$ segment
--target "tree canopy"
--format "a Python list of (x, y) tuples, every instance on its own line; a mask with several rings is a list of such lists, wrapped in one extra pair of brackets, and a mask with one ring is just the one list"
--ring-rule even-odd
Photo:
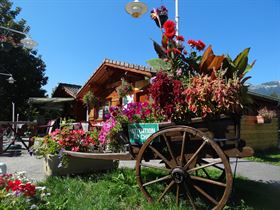
[[(1, 110), (0, 115), (0, 120), (11, 120), (12, 116), (12, 102), (16, 103), (16, 113), (20, 114), (20, 120), (26, 120), (28, 111), (30, 108), (27, 102), (29, 97), (45, 97), (46, 91), (41, 87), (47, 84), (48, 77), (45, 74), (46, 66), (40, 55), (38, 55), (36, 51), (24, 48), (19, 44), (24, 35), (19, 34), (8, 31), (9, 30), (0, 29), (0, 73), (10, 73), (16, 81), (14, 84), (9, 84), (7, 80), (7, 76), (0, 75), (0, 106)], [(13, 8), (13, 3), (8, 0), (0, 0), (0, 26), (6, 27), (20, 31), (28, 32), (30, 28), (27, 25), (25, 19), (16, 20), (16, 18), (19, 14), (21, 10), (19, 7)]]

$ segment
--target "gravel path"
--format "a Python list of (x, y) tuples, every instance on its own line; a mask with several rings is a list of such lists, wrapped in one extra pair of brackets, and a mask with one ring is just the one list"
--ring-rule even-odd
[[(0, 154), (0, 162), (7, 164), (8, 173), (12, 173), (18, 171), (26, 171), (27, 177), (38, 181), (44, 180), (45, 176), (44, 177), (43, 164), (43, 159), (39, 159), (35, 157), (28, 154), (26, 150), (23, 150), (21, 156), (10, 156), (7, 154)], [(242, 159), (238, 161), (237, 170), (237, 174), (247, 178), (251, 180), (272, 183), (276, 183), (280, 184), (280, 167), (267, 164), (263, 163), (258, 163)], [(119, 167), (124, 167), (135, 168), (135, 161), (120, 161)], [(234, 172), (235, 164), (235, 159), (231, 159), (231, 165)], [(152, 163), (156, 164), (156, 161), (152, 161)]]

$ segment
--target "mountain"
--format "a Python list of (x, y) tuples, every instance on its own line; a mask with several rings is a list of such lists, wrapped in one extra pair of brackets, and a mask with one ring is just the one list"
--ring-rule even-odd
[(280, 81), (273, 81), (269, 82), (263, 83), (259, 85), (251, 85), (249, 86), (249, 90), (253, 91), (254, 92), (266, 95), (277, 94), (279, 97), (280, 95)]

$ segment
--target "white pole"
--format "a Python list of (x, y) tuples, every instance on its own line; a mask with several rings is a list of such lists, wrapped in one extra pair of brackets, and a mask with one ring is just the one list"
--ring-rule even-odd
[(14, 124), (15, 120), (15, 104), (16, 103), (12, 102), (12, 121)]
[(180, 0), (175, 0), (175, 15), (176, 29), (176, 36), (180, 35), (179, 34), (179, 2), (178, 1)]
[(90, 121), (89, 120), (89, 115), (88, 117), (89, 113), (89, 106), (87, 104), (86, 115), (86, 122)]

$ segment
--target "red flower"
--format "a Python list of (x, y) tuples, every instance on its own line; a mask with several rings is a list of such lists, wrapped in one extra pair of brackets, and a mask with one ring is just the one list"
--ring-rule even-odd
[(170, 39), (172, 39), (175, 35), (176, 32), (175, 27), (175, 23), (173, 21), (169, 20), (168, 20), (164, 23), (163, 27), (165, 30), (165, 36)]
[(185, 40), (184, 37), (179, 35), (180, 36), (176, 36), (176, 39), (179, 41), (184, 41)]
[(203, 43), (201, 40), (196, 41), (194, 40), (188, 40), (188, 44), (193, 48), (195, 47), (198, 51), (200, 51), (204, 49), (205, 47), (204, 41)]
[(194, 40), (188, 40), (188, 42), (187, 42), (191, 47), (195, 47), (196, 45), (196, 41)]
[(204, 49), (205, 47), (204, 41), (203, 43), (200, 39), (199, 41), (198, 39), (196, 47), (198, 51), (199, 50), (200, 51)]
[(31, 183), (27, 183), (24, 185), (22, 185), (22, 189), (21, 190), (24, 194), (25, 196), (29, 196), (31, 197), (35, 195), (36, 194), (36, 190), (35, 185), (32, 185)]
[(21, 189), (21, 185), (22, 183), (21, 181), (17, 179), (17, 180), (14, 181), (10, 180), (8, 182), (6, 189), (6, 191), (13, 190), (11, 191), (16, 191)]

